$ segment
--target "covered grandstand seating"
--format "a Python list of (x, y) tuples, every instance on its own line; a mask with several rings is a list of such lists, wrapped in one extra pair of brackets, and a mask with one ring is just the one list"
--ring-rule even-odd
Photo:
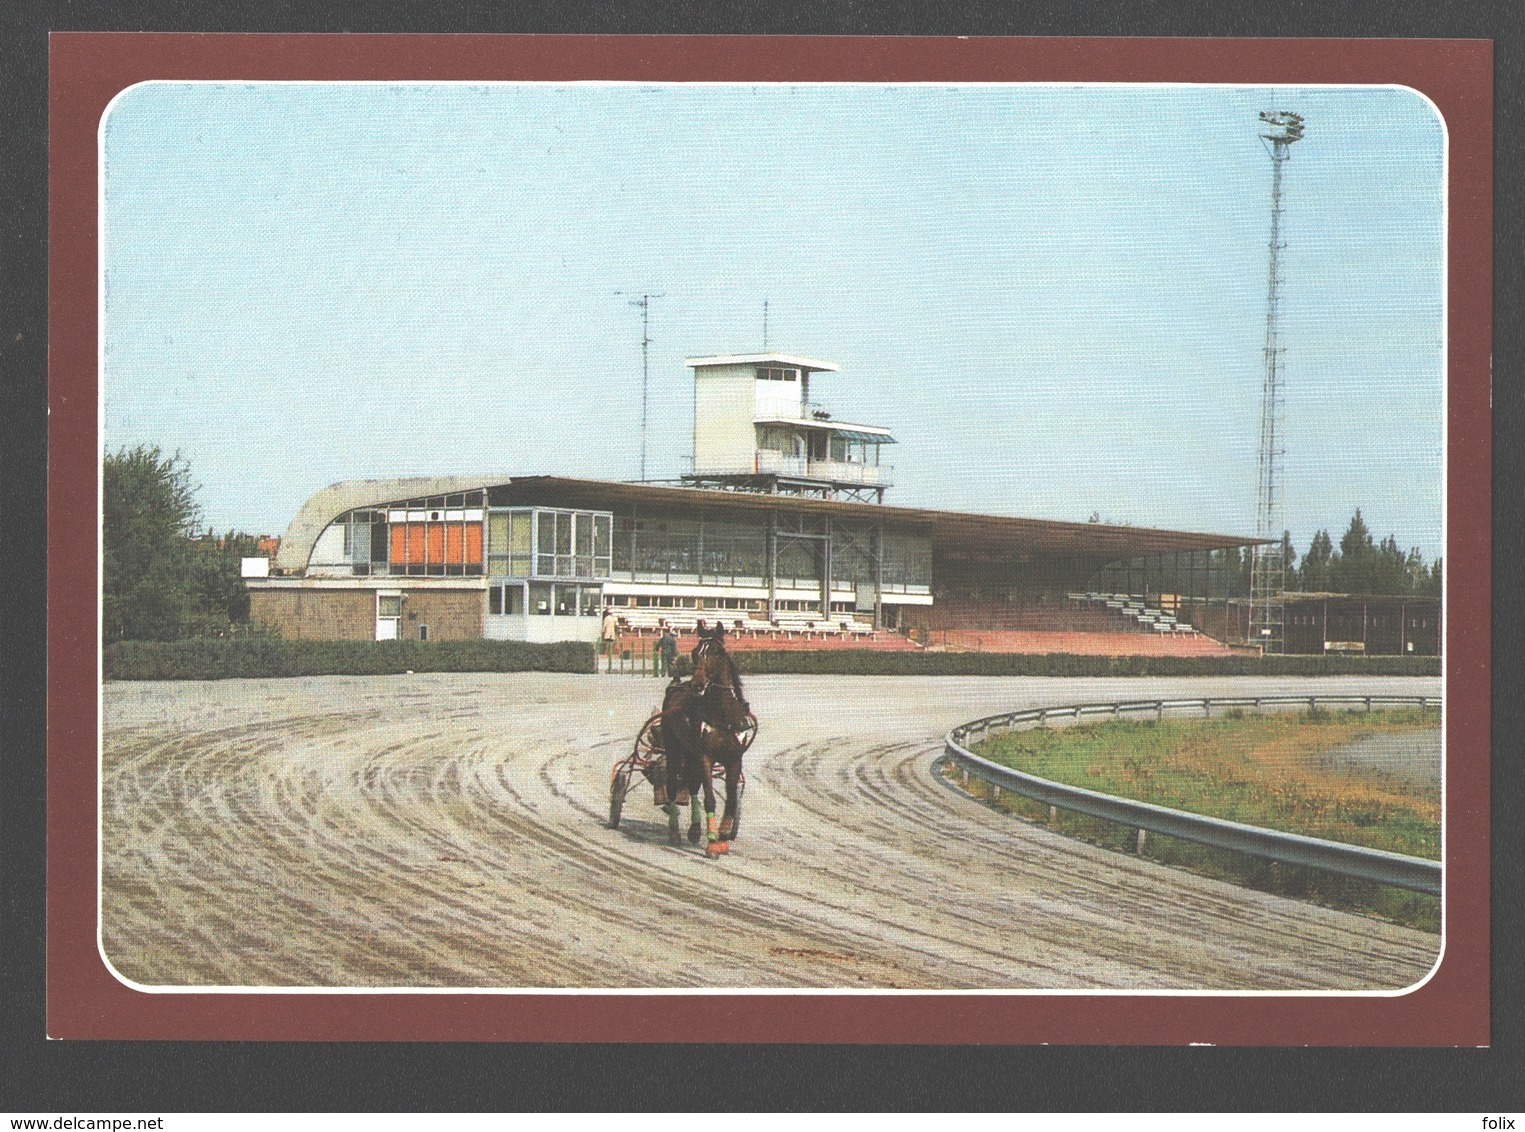
[(736, 650), (846, 648), (910, 651), (929, 646), (934, 650), (1105, 656), (1233, 656), (1230, 648), (1200, 633), (1170, 612), (1133, 595), (1072, 593), (1056, 601), (1022, 603), (943, 597), (932, 608), (932, 622), (923, 643), (888, 630), (875, 631), (871, 623), (847, 614), (836, 614), (828, 621), (812, 610), (779, 610), (772, 621), (747, 611), (619, 607), (615, 610), (625, 636), (638, 640), (656, 640), (664, 623), (678, 632), (680, 652), (692, 647), (698, 620), (726, 625), (728, 647)]
[(1171, 613), (1141, 597), (1123, 594), (1092, 594), (1070, 593), (1063, 600), (1043, 602), (1005, 602), (946, 596), (938, 599), (932, 610), (931, 628), (941, 630), (1015, 630), (1039, 632), (1152, 633), (1191, 633), (1195, 630)]
[(964, 651), (1122, 656), (1137, 655), (1232, 655), (1230, 648), (1197, 632), (1194, 627), (1147, 598), (1140, 595), (1073, 592), (1056, 601), (1008, 602), (944, 596), (933, 606), (928, 644), (936, 648)]

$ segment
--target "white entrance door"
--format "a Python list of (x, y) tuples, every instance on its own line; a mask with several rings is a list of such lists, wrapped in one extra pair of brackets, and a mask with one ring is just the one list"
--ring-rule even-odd
[(377, 595), (376, 640), (395, 640), (400, 638), (402, 595), (382, 593)]

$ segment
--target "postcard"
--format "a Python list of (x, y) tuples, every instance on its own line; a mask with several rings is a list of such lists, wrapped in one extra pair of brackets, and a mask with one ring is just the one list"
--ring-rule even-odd
[(1491, 59), (1485, 44), (1445, 42), (66, 35), (52, 41), (51, 572), (76, 598), (50, 611), (49, 1029), (53, 1037), (869, 1042), (1452, 1046), (1488, 1043), (1488, 759)]

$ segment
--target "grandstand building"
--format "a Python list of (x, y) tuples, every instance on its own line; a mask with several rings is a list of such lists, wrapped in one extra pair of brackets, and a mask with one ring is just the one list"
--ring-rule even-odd
[(683, 631), (700, 619), (725, 622), (740, 647), (777, 640), (953, 647), (1006, 634), (1017, 647), (1040, 651), (1086, 651), (1081, 638), (1124, 638), (1120, 651), (1187, 652), (1223, 649), (1198, 633), (1184, 614), (1190, 607), (1228, 598), (1224, 558), (1256, 542), (1243, 537), (893, 507), (882, 502), (893, 472), (879, 455), (894, 439), (885, 427), (837, 420), (811, 396), (811, 378), (836, 372), (836, 364), (784, 354), (760, 353), (688, 359), (695, 376), (694, 465), (680, 485), (599, 481), (546, 476), (442, 477), (347, 481), (318, 491), (292, 520), (271, 563), (260, 559), (247, 570), (252, 619), (290, 638), (596, 640), (604, 607), (613, 608), (628, 634), (654, 634), (663, 620)]

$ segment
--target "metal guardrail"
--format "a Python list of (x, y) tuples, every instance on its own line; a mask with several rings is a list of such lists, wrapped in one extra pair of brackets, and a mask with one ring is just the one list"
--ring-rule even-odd
[(1309, 866), (1423, 893), (1440, 895), (1442, 880), (1441, 862), (1279, 831), (1181, 811), (1054, 782), (994, 763), (970, 752), (964, 745), (973, 735), (1046, 726), (1050, 720), (1106, 716), (1117, 718), (1148, 713), (1161, 720), (1168, 711), (1195, 710), (1210, 718), (1213, 710), (1348, 707), (1401, 706), (1440, 707), (1441, 697), (1376, 695), (1372, 696), (1294, 696), (1139, 700), (1025, 709), (975, 720), (952, 730), (945, 740), (946, 754), (969, 774), (997, 787), (1060, 808), (1147, 831), (1292, 864)]

